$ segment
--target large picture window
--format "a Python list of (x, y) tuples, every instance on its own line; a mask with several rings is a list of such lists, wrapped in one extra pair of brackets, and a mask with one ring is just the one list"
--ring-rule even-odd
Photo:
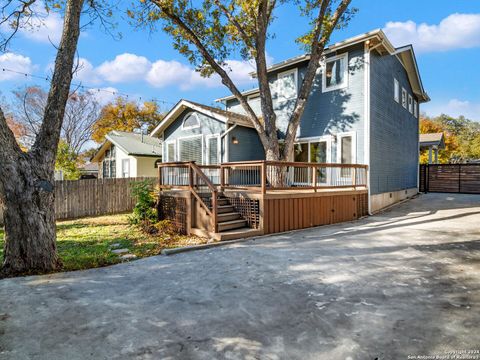
[(331, 58), (326, 59), (322, 79), (322, 88), (323, 92), (325, 92), (339, 89), (344, 88), (348, 86), (348, 52)]

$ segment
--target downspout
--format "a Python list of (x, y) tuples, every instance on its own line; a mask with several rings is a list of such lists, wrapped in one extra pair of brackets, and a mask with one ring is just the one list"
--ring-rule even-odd
[(370, 54), (369, 43), (365, 42), (364, 45), (364, 112), (364, 163), (368, 166), (367, 173), (367, 180), (368, 202), (368, 214), (372, 216), (371, 205), (371, 177), (370, 154)]

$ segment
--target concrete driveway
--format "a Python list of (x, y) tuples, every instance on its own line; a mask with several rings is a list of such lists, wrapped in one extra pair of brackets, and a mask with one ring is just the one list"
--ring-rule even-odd
[(405, 203), (379, 215), (354, 222), (268, 237), (228, 246), (170, 256), (159, 256), (106, 268), (45, 276), (0, 280), (0, 359), (354, 359), (407, 359), (409, 355), (443, 354), (450, 351), (480, 348), (480, 196), (437, 194), (429, 194)]

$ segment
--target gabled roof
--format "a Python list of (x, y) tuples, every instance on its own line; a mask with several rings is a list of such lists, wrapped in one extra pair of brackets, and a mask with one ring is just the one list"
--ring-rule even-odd
[(182, 99), (170, 110), (158, 126), (151, 132), (150, 136), (154, 136), (162, 132), (182, 113), (187, 109), (191, 109), (225, 123), (231, 124), (235, 124), (247, 127), (254, 127), (248, 117), (244, 115), (232, 112), (186, 100)]
[(424, 147), (435, 146), (442, 149), (445, 148), (444, 135), (443, 133), (428, 133), (426, 134), (421, 134), (419, 135), (419, 139), (420, 147)]
[(106, 135), (106, 140), (92, 158), (92, 162), (98, 161), (105, 151), (113, 144), (129, 155), (134, 156), (152, 156), (157, 157), (162, 155), (162, 143), (160, 139), (146, 135), (129, 132), (118, 131), (114, 130)]
[[(396, 55), (405, 68), (415, 94), (419, 98), (420, 102), (428, 102), (430, 99), (425, 91), (421, 80), (412, 46), (410, 45), (399, 48), (395, 48), (381, 29), (375, 29), (375, 30), (335, 43), (325, 48), (324, 53), (325, 55), (353, 45), (365, 42), (369, 42), (370, 48), (375, 50), (382, 54)], [(310, 60), (310, 54), (305, 54), (291, 58), (268, 67), (267, 72), (273, 72), (278, 71)], [(217, 102), (233, 99), (233, 94), (216, 100)], [(258, 88), (242, 93), (245, 95), (258, 92)], [(256, 76), (256, 73), (252, 72), (250, 76)]]

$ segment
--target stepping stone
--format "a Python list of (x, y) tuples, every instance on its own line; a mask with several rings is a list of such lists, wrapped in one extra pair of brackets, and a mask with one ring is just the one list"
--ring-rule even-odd
[(112, 248), (117, 248), (121, 246), (121, 244), (119, 243), (114, 243), (109, 246)]
[(125, 248), (121, 248), (123, 249), (118, 249), (112, 250), (112, 253), (118, 254), (127, 253), (129, 252), (129, 249)]
[(137, 256), (133, 254), (124, 254), (126, 255), (122, 255), (120, 258), (123, 260), (128, 260), (135, 259)]

